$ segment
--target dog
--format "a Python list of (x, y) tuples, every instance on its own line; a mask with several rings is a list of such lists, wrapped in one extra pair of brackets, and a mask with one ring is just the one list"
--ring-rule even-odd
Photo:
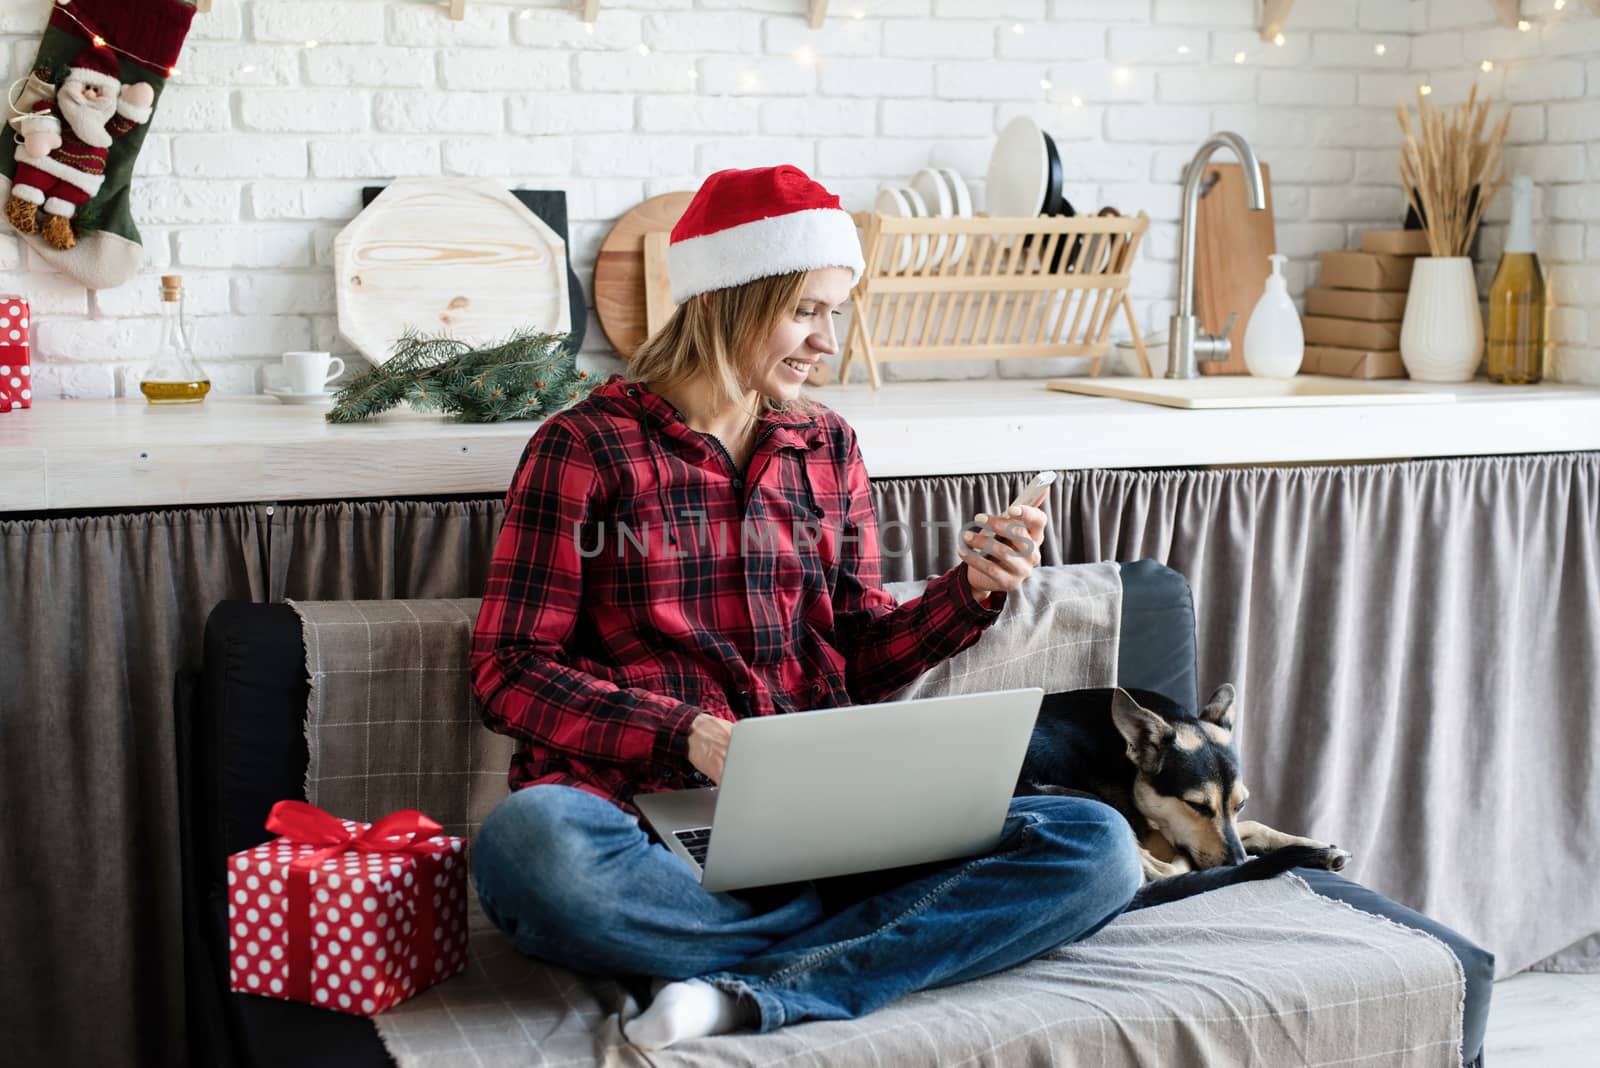
[(1210, 889), (1269, 877), (1299, 866), (1341, 871), (1351, 854), (1333, 845), (1279, 831), (1258, 822), (1236, 819), (1250, 793), (1241, 780), (1234, 733), (1238, 718), (1234, 687), (1224, 683), (1212, 695), (1197, 715), (1163, 695), (1149, 690), (1113, 688), (1072, 691), (1047, 695), (1018, 778), (1017, 796), (1052, 794), (1093, 797), (1112, 806), (1129, 822), (1139, 842), (1145, 881), (1129, 909), (1177, 900)]

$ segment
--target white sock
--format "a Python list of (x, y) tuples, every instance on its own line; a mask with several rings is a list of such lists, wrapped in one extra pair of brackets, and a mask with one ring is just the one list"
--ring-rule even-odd
[(737, 997), (701, 980), (692, 979), (665, 984), (658, 992), (646, 1010), (622, 1026), (625, 1036), (641, 1049), (660, 1049), (688, 1039), (730, 1032), (746, 1023), (745, 1014), (740, 1010)]

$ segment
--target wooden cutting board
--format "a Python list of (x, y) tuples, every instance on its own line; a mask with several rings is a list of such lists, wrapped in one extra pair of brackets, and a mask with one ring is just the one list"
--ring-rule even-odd
[[(550, 227), (564, 243), (568, 243), (568, 220), (565, 190), (532, 190), (512, 189), (511, 194)], [(567, 263), (569, 318), (569, 342), (565, 351), (575, 354), (581, 351), (588, 324), (586, 296), (574, 271), (569, 257)], [(370, 205), (384, 190), (385, 186), (367, 186), (362, 189), (362, 207)]]
[(529, 328), (565, 334), (571, 325), (565, 243), (558, 234), (494, 180), (464, 178), (402, 178), (391, 184), (338, 235), (335, 244), (335, 278), (339, 331), (370, 361), (379, 365), (391, 357), (394, 343), (408, 327), (481, 343), (502, 339), (517, 330)]
[(1203, 374), (1247, 374), (1244, 358), (1244, 338), (1249, 317), (1262, 294), (1271, 269), (1267, 256), (1276, 252), (1269, 166), (1260, 165), (1266, 202), (1266, 211), (1250, 211), (1242, 171), (1238, 164), (1210, 164), (1202, 181), (1196, 225), (1196, 311), (1203, 332), (1218, 334), (1234, 311), (1239, 316), (1230, 334), (1231, 350), (1227, 361), (1199, 363)]
[(593, 285), (593, 296), (597, 318), (608, 341), (624, 360), (628, 360), (648, 335), (644, 246), (647, 234), (671, 232), (695, 194), (691, 192), (676, 192), (651, 197), (620, 217), (604, 240), (596, 258)]

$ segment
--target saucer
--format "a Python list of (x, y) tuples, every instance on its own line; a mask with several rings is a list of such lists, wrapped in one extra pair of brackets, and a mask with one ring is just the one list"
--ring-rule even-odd
[(265, 392), (274, 397), (281, 403), (307, 405), (331, 401), (334, 395), (332, 391), (322, 391), (310, 393), (298, 393), (292, 392), (285, 387), (268, 387)]

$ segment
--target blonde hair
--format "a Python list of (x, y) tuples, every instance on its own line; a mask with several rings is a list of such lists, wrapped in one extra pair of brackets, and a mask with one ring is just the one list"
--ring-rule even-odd
[[(641, 345), (631, 359), (624, 380), (643, 384), (653, 391), (669, 390), (691, 379), (703, 376), (718, 395), (716, 407), (741, 405), (749, 388), (746, 384), (769, 337), (785, 317), (795, 313), (808, 272), (775, 275), (692, 297), (677, 307), (667, 322)], [(803, 395), (784, 405), (764, 395), (759, 397), (757, 417), (779, 412), (808, 415), (817, 409), (816, 403)]]

